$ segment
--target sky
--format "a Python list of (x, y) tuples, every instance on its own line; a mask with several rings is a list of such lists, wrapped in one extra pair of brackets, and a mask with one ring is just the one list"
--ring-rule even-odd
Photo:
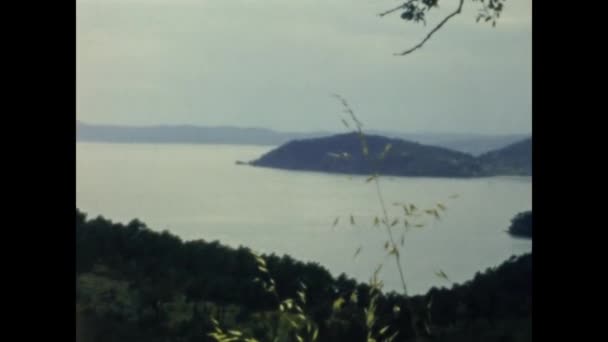
[(366, 128), (404, 132), (502, 134), (530, 133), (532, 116), (531, 17), (531, 0), (508, 0), (496, 27), (475, 21), (480, 3), (467, 0), (462, 13), (446, 24), (422, 49), (403, 57), (392, 55), (418, 43), (430, 29), (457, 5), (458, 0), (441, 0), (439, 10), (429, 16), (427, 26), (402, 21), (397, 14), (380, 18), (377, 14), (400, 3), (395, 0), (77, 0), (77, 119), (88, 123), (130, 125), (186, 124), (208, 126), (264, 127), (281, 131), (342, 131), (343, 108), (330, 94), (337, 93), (346, 98)]

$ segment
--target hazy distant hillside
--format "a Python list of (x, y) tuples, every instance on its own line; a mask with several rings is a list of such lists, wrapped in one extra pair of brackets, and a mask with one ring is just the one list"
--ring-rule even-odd
[[(388, 175), (414, 176), (459, 177), (469, 177), (481, 175), (481, 166), (475, 157), (464, 153), (453, 151), (443, 148), (419, 144), (398, 139), (392, 139), (380, 136), (370, 135), (366, 136), (371, 163), (364, 157), (360, 140), (356, 133), (349, 133), (314, 139), (292, 141), (273, 150), (252, 162), (252, 165), (295, 170), (305, 170), (338, 173), (371, 174), (375, 171)], [(391, 144), (392, 148), (388, 151), (383, 159), (379, 160), (378, 156), (383, 152), (387, 144)], [(343, 158), (336, 156), (343, 153), (347, 153), (349, 157)], [(372, 164), (378, 165), (376, 169)]]
[[(311, 132), (307, 133), (285, 132), (278, 132), (270, 129), (254, 128), (222, 127), (205, 127), (188, 125), (144, 126), (94, 125), (77, 121), (77, 141), (129, 143), (205, 143), (228, 144), (276, 145), (280, 145), (292, 140), (327, 136), (338, 133), (334, 132)], [(379, 135), (416, 142), (423, 144), (443, 147), (453, 150), (476, 155), (504, 147), (510, 144), (528, 137), (527, 135), (499, 135), (498, 136), (473, 134), (429, 133), (409, 133), (378, 131), (370, 130), (369, 134)]]
[(482, 155), (479, 158), (484, 165), (484, 170), (487, 172), (497, 174), (506, 174), (531, 175), (532, 171), (532, 141), (530, 137), (519, 142), (510, 145), (501, 149), (489, 152)]
[(185, 125), (173, 126), (128, 126), (106, 125), (93, 125), (77, 122), (77, 141), (128, 143), (195, 143), (231, 144), (272, 145), (279, 145), (293, 139), (299, 139), (317, 137), (328, 135), (324, 132), (312, 133), (285, 133), (259, 128), (215, 127), (206, 127)]
[(424, 143), (444, 147), (478, 156), (484, 153), (494, 150), (499, 149), (529, 137), (529, 135), (506, 135), (504, 136), (472, 136), (468, 137), (466, 136), (456, 137), (450, 140), (434, 141), (431, 139), (420, 141)]
[(416, 142), (423, 144), (447, 148), (453, 150), (468, 153), (477, 156), (487, 152), (505, 147), (516, 142), (518, 142), (529, 137), (529, 134), (492, 135), (472, 134), (440, 133), (405, 133), (393, 132), (371, 131), (369, 133)]

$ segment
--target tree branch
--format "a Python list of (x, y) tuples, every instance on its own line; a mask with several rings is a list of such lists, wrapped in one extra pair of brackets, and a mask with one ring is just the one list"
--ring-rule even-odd
[(405, 7), (407, 4), (412, 2), (412, 0), (411, 0), (404, 3), (394, 8), (381, 13), (378, 15), (381, 17), (385, 16), (401, 9)]
[(448, 21), (453, 17), (460, 14), (463, 6), (464, 0), (460, 0), (458, 8), (453, 12), (447, 16), (436, 26), (432, 29), (422, 41), (415, 46), (407, 50), (400, 53), (396, 53), (393, 55), (399, 56), (403, 56), (411, 53), (416, 50), (420, 48), (430, 39), (433, 34), (437, 31)]

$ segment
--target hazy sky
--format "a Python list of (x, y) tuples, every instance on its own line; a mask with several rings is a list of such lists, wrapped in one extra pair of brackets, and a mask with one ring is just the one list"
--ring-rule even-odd
[(269, 128), (286, 131), (341, 130), (341, 106), (328, 94), (339, 93), (346, 97), (367, 128), (408, 132), (445, 132), (498, 134), (531, 132), (531, 0), (507, 0), (504, 12), (496, 27), (474, 22), (479, 4), (467, 0), (463, 13), (444, 26), (421, 50), (402, 58), (391, 55), (417, 43), (441, 16), (456, 7), (457, 0), (440, 0), (441, 11), (430, 17), (427, 27), (403, 22), (397, 14), (380, 19), (376, 14), (400, 3), (394, 0), (77, 0), (77, 118), (85, 122), (136, 125), (171, 124), (226, 125)]

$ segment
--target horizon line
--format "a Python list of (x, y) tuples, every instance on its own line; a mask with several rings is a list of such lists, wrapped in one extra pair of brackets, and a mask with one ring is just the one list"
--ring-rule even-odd
[[(290, 134), (303, 134), (326, 133), (336, 134), (347, 133), (347, 132), (324, 130), (291, 131), (285, 130), (278, 130), (273, 128), (250, 126), (218, 125), (213, 125), (191, 124), (186, 123), (178, 124), (149, 124), (145, 125), (139, 124), (126, 124), (104, 123), (94, 123), (76, 119), (76, 123), (89, 126), (100, 126), (124, 128), (159, 128), (163, 127), (168, 128), (183, 128), (187, 127), (192, 128), (219, 128), (263, 130), (275, 133)], [(424, 135), (450, 135), (473, 136), (496, 137), (519, 136), (533, 136), (532, 132), (506, 133), (487, 133), (443, 132), (423, 131), (411, 132), (379, 129), (375, 128), (372, 128), (367, 131), (376, 134), (380, 133), (389, 134), (401, 134)]]

